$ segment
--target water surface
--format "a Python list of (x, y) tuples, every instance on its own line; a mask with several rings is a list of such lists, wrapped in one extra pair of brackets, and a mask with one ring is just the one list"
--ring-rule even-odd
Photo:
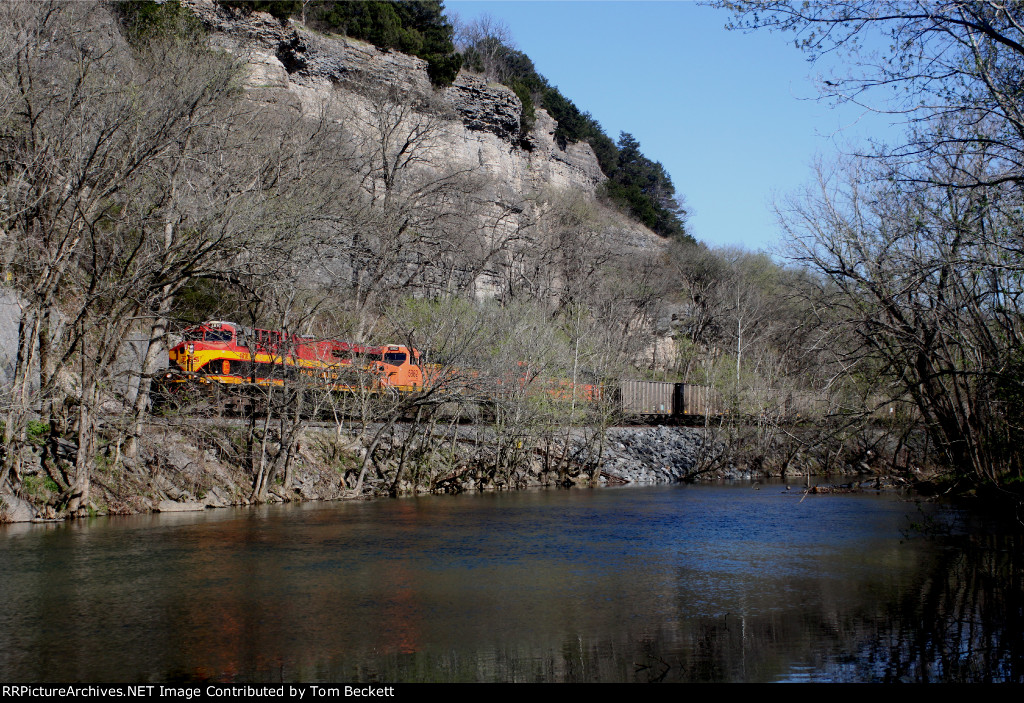
[(1021, 680), (1021, 571), (1012, 565), (1019, 544), (922, 536), (916, 526), (953, 521), (957, 516), (885, 495), (802, 496), (779, 485), (546, 491), (286, 506), (102, 519), (57, 526), (12, 526), (0, 530), (0, 681), (712, 681)]

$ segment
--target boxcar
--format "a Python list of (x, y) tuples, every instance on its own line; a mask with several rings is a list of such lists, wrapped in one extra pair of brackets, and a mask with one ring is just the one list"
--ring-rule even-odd
[(669, 382), (656, 382), (636, 380), (622, 380), (620, 384), (620, 399), (622, 412), (627, 415), (648, 416), (671, 416), (675, 414), (675, 388), (677, 384)]
[(721, 401), (718, 393), (710, 387), (690, 384), (624, 379), (619, 384), (620, 407), (623, 414), (628, 416), (651, 417), (670, 417), (716, 415), (721, 412)]

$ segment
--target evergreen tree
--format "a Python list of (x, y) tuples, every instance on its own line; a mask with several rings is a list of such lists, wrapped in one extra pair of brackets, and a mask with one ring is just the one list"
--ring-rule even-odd
[(652, 161), (643, 155), (638, 141), (630, 133), (622, 132), (617, 147), (617, 166), (609, 176), (609, 180), (604, 187), (604, 194), (612, 201), (624, 208), (635, 218), (659, 234), (668, 237), (693, 241), (686, 232), (683, 224), (686, 213), (676, 198), (674, 186), (661, 163)]

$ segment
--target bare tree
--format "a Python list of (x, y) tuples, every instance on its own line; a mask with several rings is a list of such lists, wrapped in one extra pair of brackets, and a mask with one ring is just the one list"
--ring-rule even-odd
[[(894, 382), (899, 392), (911, 396), (931, 435), (955, 472), (999, 483), (1021, 472), (1018, 367), (1022, 341), (1020, 322), (1020, 267), (1015, 256), (1007, 256), (1005, 234), (1019, 227), (1018, 195), (1001, 189), (962, 190), (939, 186), (910, 188), (876, 166), (857, 162), (833, 174), (820, 171), (817, 186), (783, 210), (784, 220), (795, 241), (795, 255), (826, 279), (832, 290), (831, 301), (855, 335), (845, 363)], [(986, 166), (971, 153), (951, 165), (941, 156), (930, 163), (937, 182), (947, 182), (951, 175)]]
[(452, 163), (443, 150), (445, 118), (436, 105), (414, 104), (392, 88), (366, 88), (365, 100), (355, 99), (342, 113), (353, 147), (351, 153), (351, 167), (360, 179), (360, 193), (344, 216), (336, 221), (336, 239), (343, 243), (349, 259), (343, 268), (337, 260), (328, 263), (327, 273), (335, 279), (335, 286), (347, 292), (357, 324), (356, 339), (362, 339), (372, 321), (386, 291), (422, 287), (446, 268), (442, 261), (446, 252), (453, 251), (476, 225), (476, 195), (486, 190), (477, 165)]
[(488, 14), (484, 14), (467, 22), (458, 21), (454, 23), (455, 31), (454, 41), (458, 50), (469, 58), (469, 65), (478, 64), (487, 78), (494, 81), (503, 82), (509, 78), (507, 61), (509, 53), (516, 48), (510, 28), (504, 22)]
[(71, 513), (87, 503), (90, 465), (95, 461), (99, 413), (115, 415), (121, 365), (115, 361), (130, 333), (141, 329), (147, 340), (127, 401), (132, 410), (123, 435), (109, 438), (118, 452), (135, 453), (151, 380), (164, 350), (164, 338), (176, 296), (197, 277), (239, 283), (243, 275), (265, 275), (315, 252), (335, 202), (348, 200), (338, 192), (352, 186), (343, 172), (327, 167), (341, 138), (334, 125), (319, 115), (284, 116), (241, 96), (236, 62), (206, 49), (201, 36), (171, 34), (151, 38), (130, 33), (131, 45), (106, 5), (87, 3), (10, 3), (3, 6), (5, 34), (0, 55), (0, 102), (8, 111), (0, 149), (10, 175), (3, 187), (4, 256), (23, 298), (18, 357), (4, 425), (3, 477), (15, 470), (28, 414), (38, 411), (51, 427), (51, 440), (70, 435), (78, 438), (73, 480), (54, 474)]
[[(123, 226), (128, 217), (139, 213), (130, 206), (141, 193), (146, 174), (195, 123), (196, 96), (180, 90), (172, 101), (161, 77), (145, 70), (124, 40), (116, 22), (105, 6), (92, 3), (5, 3), (3, 53), (0, 63), (0, 101), (9, 108), (5, 132), (0, 139), (8, 170), (3, 211), (6, 253), (23, 296), (18, 357), (11, 394), (11, 411), (5, 426), (5, 471), (16, 467), (18, 432), (23, 432), (25, 415), (33, 404), (51, 421), (51, 433), (58, 432), (52, 421), (69, 390), (62, 380), (75, 353), (88, 335), (83, 323), (98, 316), (97, 307), (112, 300), (109, 288), (125, 285), (110, 275), (113, 270), (153, 263), (148, 239)], [(79, 422), (78, 484), (91, 457), (89, 421), (82, 415)], [(131, 289), (118, 313), (130, 317), (149, 302), (147, 285)], [(38, 398), (32, 398), (34, 369), (39, 372)], [(199, 91), (200, 101), (218, 89), (209, 85)], [(85, 387), (77, 402), (94, 402)], [(114, 229), (125, 234), (103, 239), (105, 233)]]

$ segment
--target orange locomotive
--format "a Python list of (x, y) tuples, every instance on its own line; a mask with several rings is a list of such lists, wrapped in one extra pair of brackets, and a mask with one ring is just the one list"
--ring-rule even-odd
[(210, 321), (184, 330), (183, 341), (169, 351), (170, 368), (164, 375), (164, 383), (189, 382), (268, 386), (284, 385), (285, 381), (306, 380), (336, 391), (377, 391), (388, 389), (411, 391), (421, 388), (423, 383), (419, 352), (402, 345), (369, 346), (333, 340), (321, 340), (269, 330), (248, 328), (232, 322)]

